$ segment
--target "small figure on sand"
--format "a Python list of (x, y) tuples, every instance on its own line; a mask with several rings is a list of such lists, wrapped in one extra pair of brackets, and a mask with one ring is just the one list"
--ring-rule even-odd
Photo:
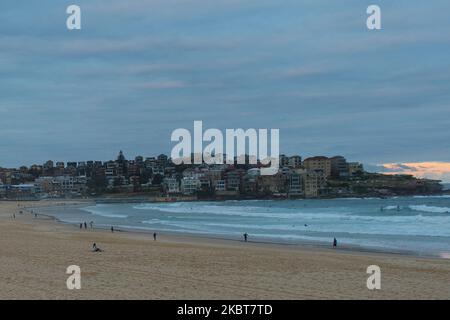
[(84, 222), (84, 228), (87, 229), (87, 224), (88, 223)]
[(246, 233), (243, 234), (244, 240), (246, 243), (248, 240), (248, 234)]
[(337, 240), (338, 239), (334, 238), (333, 243), (333, 247), (337, 247)]
[(92, 250), (94, 252), (102, 252), (102, 250), (101, 249), (97, 247), (96, 243), (93, 243)]
[(83, 227), (83, 225), (84, 224), (80, 223), (80, 229), (84, 228)]
[(153, 233), (153, 238), (155, 242), (157, 238), (157, 234), (155, 233)]
[(89, 221), (91, 222), (89, 223), (90, 225), (91, 230), (93, 227), (93, 221)]
[(36, 214), (35, 212), (34, 217), (37, 218), (37, 213)]
[(111, 226), (111, 233), (114, 233), (114, 228), (115, 227)]
[(14, 213), (13, 214), (13, 219), (17, 218), (16, 217)]

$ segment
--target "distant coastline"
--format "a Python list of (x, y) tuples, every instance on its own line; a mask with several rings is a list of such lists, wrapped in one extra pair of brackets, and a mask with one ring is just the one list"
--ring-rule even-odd
[(246, 162), (242, 164), (236, 160), (231, 164), (176, 164), (166, 155), (145, 158), (139, 155), (132, 160), (127, 160), (121, 150), (116, 160), (76, 162), (54, 162), (50, 160), (42, 165), (23, 166), (18, 169), (10, 169), (0, 168), (0, 199), (26, 200), (52, 198), (94, 198), (99, 197), (114, 198), (123, 197), (129, 199), (136, 197), (150, 198), (154, 201), (233, 200), (268, 199), (330, 199), (348, 197), (382, 197), (441, 194), (444, 188), (439, 180), (424, 179), (402, 174), (395, 175), (366, 172), (360, 162), (349, 162), (342, 156), (327, 157), (317, 156), (304, 159), (298, 155), (287, 156), (281, 154), (279, 160), (280, 166), (277, 172), (271, 175), (263, 174), (264, 165), (259, 162), (252, 164)]
[(201, 197), (203, 198), (168, 196), (170, 197), (158, 196), (152, 196), (129, 194), (116, 194), (97, 196), (75, 197), (66, 197), (44, 198), (39, 199), (33, 198), (22, 198), (18, 199), (0, 198), (0, 202), (3, 201), (15, 202), (20, 201), (28, 202), (41, 201), (83, 201), (97, 203), (140, 203), (144, 202), (155, 203), (186, 202), (191, 202), (214, 201), (220, 202), (225, 201), (237, 201), (260, 200), (285, 201), (286, 200), (323, 200), (346, 199), (391, 199), (400, 197), (417, 196), (422, 197), (445, 196), (450, 196), (450, 184), (449, 189), (445, 189), (441, 192), (421, 194), (422, 193), (416, 193), (397, 195), (381, 196), (377, 194), (373, 195), (355, 195), (325, 196), (314, 198), (292, 197), (238, 197)]

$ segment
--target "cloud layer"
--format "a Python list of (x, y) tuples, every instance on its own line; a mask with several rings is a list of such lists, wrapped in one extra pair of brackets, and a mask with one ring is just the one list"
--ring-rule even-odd
[(0, 167), (43, 162), (48, 159), (66, 160), (110, 159), (122, 148), (128, 155), (171, 153), (170, 133), (177, 128), (192, 128), (194, 120), (203, 120), (205, 127), (224, 128), (280, 128), (281, 152), (306, 156), (319, 154), (332, 155), (338, 154), (367, 163), (409, 163), (450, 160), (450, 62), (448, 58), (450, 51), (450, 3), (446, 0), (427, 2), (417, 0), (377, 1), (382, 9), (383, 31), (370, 32), (365, 28), (366, 10), (371, 1), (225, 0), (210, 1), (198, 0), (77, 0), (82, 9), (82, 30), (69, 32), (65, 27), (67, 1), (41, 0), (38, 6), (24, 0), (3, 0), (0, 17)]

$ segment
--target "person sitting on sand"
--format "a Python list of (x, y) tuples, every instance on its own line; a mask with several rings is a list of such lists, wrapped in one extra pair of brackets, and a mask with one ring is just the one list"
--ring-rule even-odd
[(96, 243), (93, 243), (93, 247), (92, 251), (95, 252), (102, 252), (102, 250), (101, 249), (97, 247)]

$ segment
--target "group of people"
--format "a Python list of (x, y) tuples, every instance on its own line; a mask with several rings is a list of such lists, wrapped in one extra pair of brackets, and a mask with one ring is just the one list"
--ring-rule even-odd
[[(37, 218), (37, 214), (38, 213), (33, 213), (33, 210), (31, 210), (30, 213), (32, 215), (34, 214), (34, 217)], [(13, 220), (14, 219), (16, 219), (16, 215), (14, 212), (12, 215)], [(19, 212), (20, 216), (21, 215), (24, 213), (21, 209)]]
[[(84, 229), (87, 229), (87, 223), (85, 222), (81, 223), (80, 224), (80, 229), (83, 229), (84, 226)], [(91, 229), (93, 228), (93, 222), (92, 220), (89, 224)]]

